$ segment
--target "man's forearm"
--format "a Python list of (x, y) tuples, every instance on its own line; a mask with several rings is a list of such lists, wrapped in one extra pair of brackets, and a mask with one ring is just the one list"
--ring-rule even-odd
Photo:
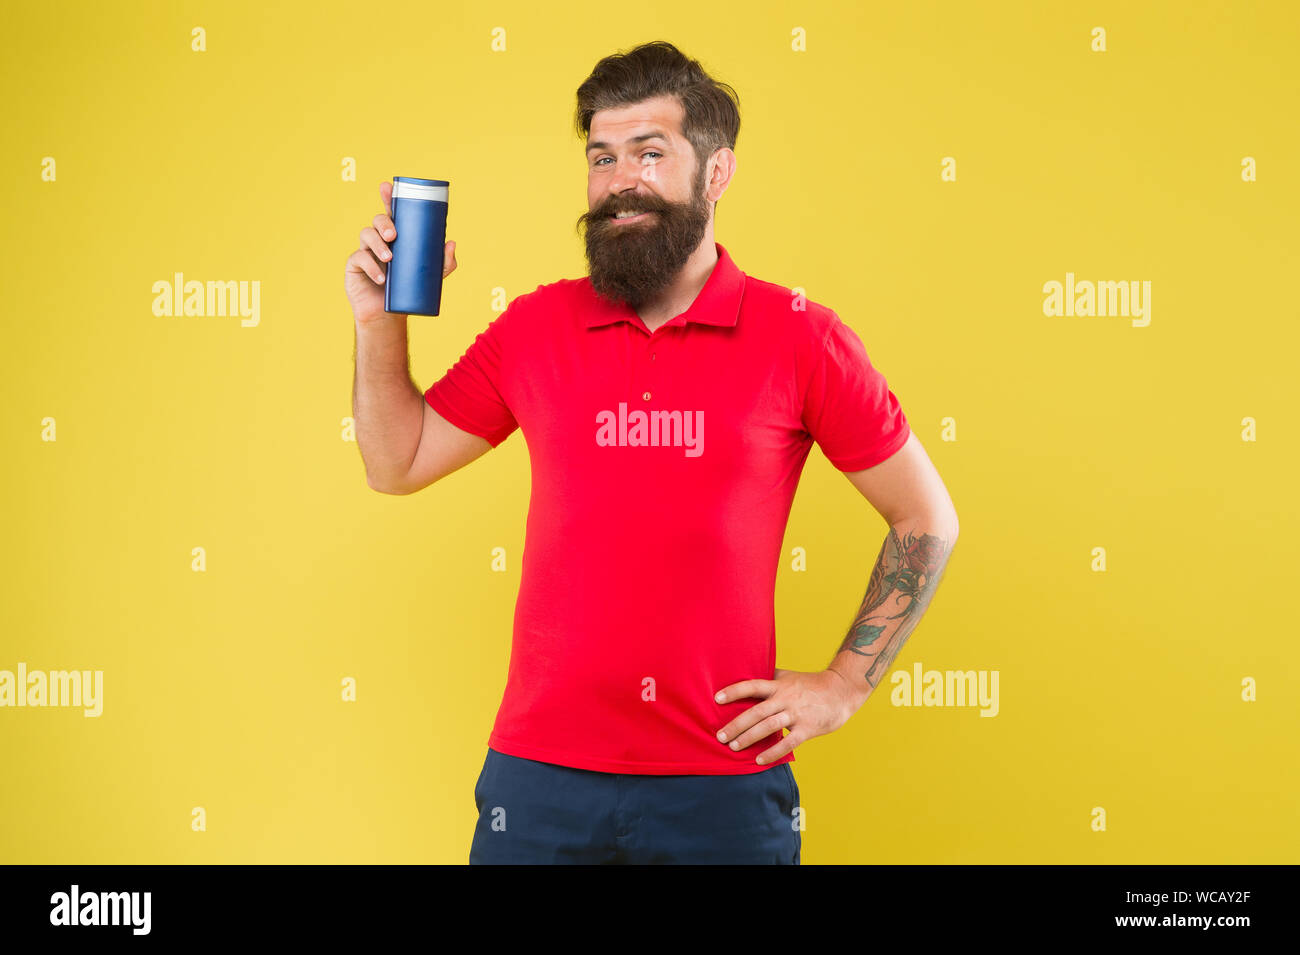
[(864, 703), (884, 676), (928, 606), (945, 568), (957, 536), (956, 516), (905, 519), (891, 526), (874, 566), (867, 591), (848, 633), (829, 667), (845, 679), (855, 692), (858, 705)]
[(422, 394), (410, 377), (407, 334), (407, 317), (402, 315), (355, 327), (356, 339), (353, 406), (356, 440), (363, 459), (369, 486), (382, 490), (397, 486), (408, 473), (419, 444), (423, 420)]

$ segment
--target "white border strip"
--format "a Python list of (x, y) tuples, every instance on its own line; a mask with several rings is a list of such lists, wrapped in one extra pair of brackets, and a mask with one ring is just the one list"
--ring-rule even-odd
[(392, 198), (433, 200), (447, 203), (448, 186), (438, 186), (424, 185), (399, 181), (394, 184)]

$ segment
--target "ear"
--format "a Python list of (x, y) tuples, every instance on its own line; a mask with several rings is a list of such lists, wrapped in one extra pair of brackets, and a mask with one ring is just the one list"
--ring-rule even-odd
[(733, 178), (736, 170), (736, 158), (734, 153), (729, 147), (719, 147), (708, 159), (709, 169), (707, 178), (706, 193), (709, 200), (715, 202), (720, 199), (725, 192)]

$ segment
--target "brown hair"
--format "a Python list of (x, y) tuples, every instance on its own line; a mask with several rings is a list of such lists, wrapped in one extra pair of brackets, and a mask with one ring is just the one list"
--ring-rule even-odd
[(674, 95), (683, 106), (682, 134), (692, 145), (701, 175), (708, 158), (720, 147), (734, 149), (740, 126), (739, 99), (733, 87), (710, 78), (698, 61), (687, 57), (672, 44), (665, 41), (655, 41), (640, 45), (627, 52), (603, 57), (577, 91), (576, 127), (581, 136), (589, 136), (592, 117), (599, 110), (637, 103), (650, 98), (665, 95)]

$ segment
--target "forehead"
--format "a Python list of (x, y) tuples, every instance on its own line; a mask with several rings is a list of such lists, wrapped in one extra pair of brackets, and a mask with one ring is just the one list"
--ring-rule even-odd
[(645, 100), (637, 103), (599, 110), (592, 116), (588, 141), (606, 140), (619, 141), (629, 136), (654, 129), (658, 129), (672, 136), (680, 137), (681, 133), (681, 122), (684, 117), (684, 109), (676, 97), (666, 95)]

